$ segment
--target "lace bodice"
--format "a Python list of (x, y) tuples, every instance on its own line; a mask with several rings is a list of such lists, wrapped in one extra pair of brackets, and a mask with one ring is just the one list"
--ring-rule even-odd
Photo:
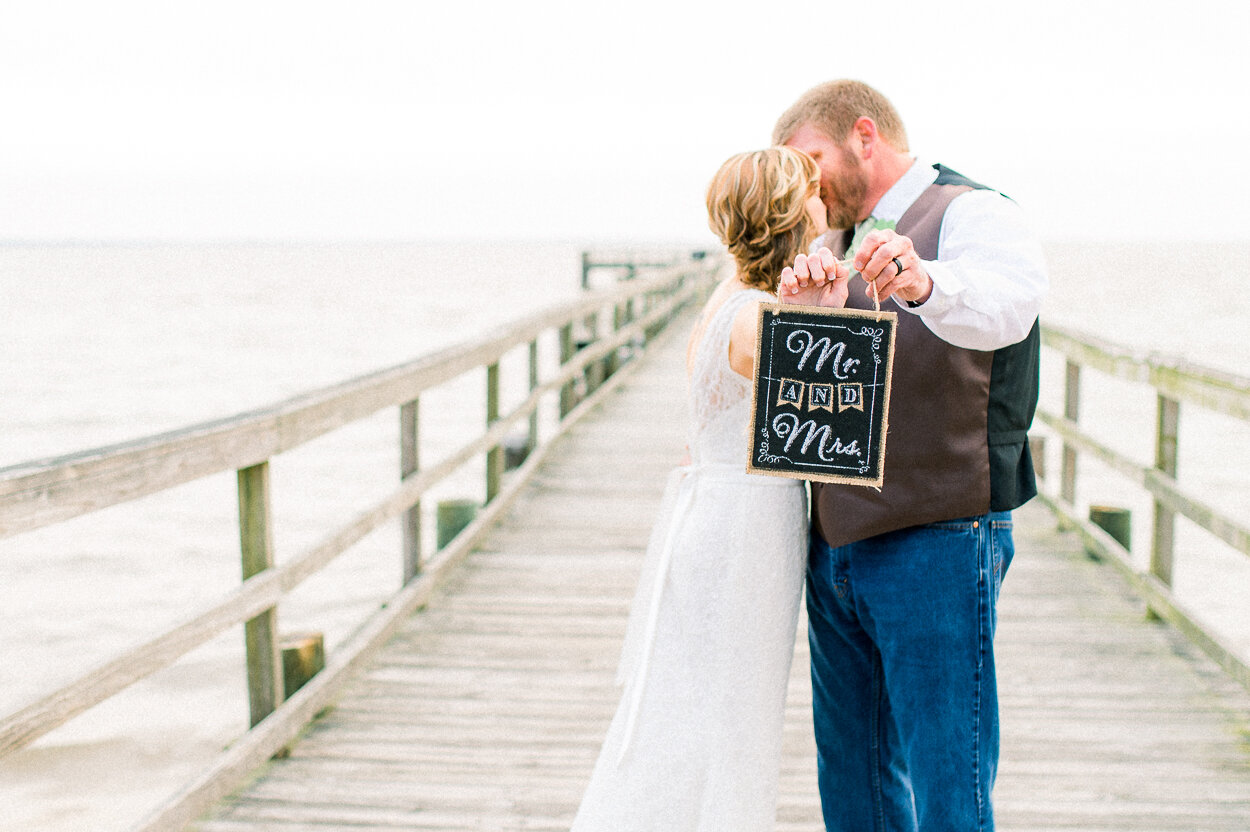
[(773, 302), (775, 297), (761, 290), (747, 289), (731, 294), (711, 316), (695, 349), (688, 386), (691, 418), (689, 441), (692, 462), (696, 464), (721, 463), (739, 464), (745, 469), (748, 454), (751, 393), (751, 382), (733, 371), (728, 362), (729, 342), (735, 316), (744, 305), (753, 301)]

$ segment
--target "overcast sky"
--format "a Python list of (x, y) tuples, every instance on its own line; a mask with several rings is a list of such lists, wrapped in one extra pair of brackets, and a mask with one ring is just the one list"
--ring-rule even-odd
[(1120, 0), (962, 0), (880, 3), (635, 0), (628, 2), (279, 2), (220, 0), (212, 3), (42, 0), (7, 3), (0, 17), (0, 239), (286, 237), (698, 239), (707, 235), (702, 198), (710, 174), (729, 154), (766, 145), (776, 116), (808, 87), (836, 77), (859, 77), (885, 92), (904, 115), (914, 150), (1006, 192), (1023, 204), (1044, 237), (1250, 237), (1250, 58), (1250, 3), (1240, 0), (1131, 5)]

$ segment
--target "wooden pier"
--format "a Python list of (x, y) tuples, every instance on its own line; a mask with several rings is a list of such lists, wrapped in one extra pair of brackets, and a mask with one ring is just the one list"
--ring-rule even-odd
[[(238, 471), (240, 539), (246, 578), (237, 589), (179, 625), (0, 720), (0, 755), (20, 755), (32, 742), (180, 658), (231, 626), (245, 623), (252, 729), (238, 737), (202, 775), (127, 827), (137, 832), (361, 832), (365, 830), (567, 830), (620, 694), (613, 679), (629, 606), (666, 474), (682, 455), (685, 440), (684, 335), (716, 263), (696, 257), (520, 322), (495, 336), (219, 422), (0, 470), (0, 538), (59, 522), (221, 471)], [(1039, 420), (1063, 446), (1060, 483), (1016, 513), (1016, 555), (1003, 587), (997, 640), (1003, 747), (995, 798), (998, 828), (1007, 832), (1250, 832), (1250, 668), (1243, 653), (1203, 626), (1171, 588), (1171, 522), (1182, 515), (1244, 554), (1250, 554), (1250, 529), (1181, 490), (1175, 478), (1179, 402), (1250, 421), (1250, 381), (1139, 358), (1063, 331), (1047, 330), (1046, 347), (1067, 360), (1064, 414), (1039, 412)], [(401, 449), (395, 491), (306, 549), (275, 564), (269, 531), (269, 459), (387, 408), (397, 411)], [(402, 583), (299, 690), (284, 690), (277, 610), (285, 595), (373, 530), (393, 521), (402, 526)], [(1153, 385), (1159, 394), (1158, 457), (1153, 467), (1117, 454), (1077, 424), (1080, 367)], [(1074, 506), (1079, 452), (1107, 461), (1156, 499), (1152, 567), (1143, 573), (1110, 535), (1082, 520)], [(806, 636), (801, 622), (788, 701), (777, 830), (815, 832), (822, 829), (811, 725)], [(470, 374), (485, 377), (483, 433), (432, 466), (419, 455), (419, 398), (427, 391)], [(484, 461), (485, 503), (467, 529), (429, 552), (427, 491), (453, 470)], [(528, 397), (501, 408), (500, 373), (512, 363), (528, 363)], [(524, 432), (523, 460), (505, 462), (505, 443)], [(554, 435), (543, 438), (542, 408), (556, 410)]]
[[(195, 828), (205, 832), (248, 830), (567, 830), (619, 696), (614, 680), (618, 653), (645, 546), (667, 472), (682, 458), (685, 436), (682, 326), (678, 326), (613, 395), (565, 436), (501, 522), (463, 562), (421, 613), (412, 617), (338, 701), (283, 758), (268, 764), (260, 780), (230, 799)], [(818, 812), (805, 644), (794, 666), (786, 745), (788, 751), (781, 812), (788, 829), (810, 829)]]
[[(506, 515), (420, 613), (410, 618), (370, 665), (289, 751), (193, 827), (201, 832), (331, 832), (335, 830), (567, 830), (620, 693), (612, 681), (630, 599), (665, 473), (680, 457), (683, 444), (683, 346), (679, 326), (616, 392), (567, 436)], [(1035, 502), (1018, 513), (1016, 557), (1004, 587), (998, 640), (1004, 753), (995, 797), (1000, 830), (1120, 830), (1124, 832), (1250, 830), (1250, 695), (1167, 624), (1147, 622), (1144, 606), (1116, 571), (1088, 558), (1077, 534), (1058, 532), (1051, 512)], [(813, 832), (822, 829), (815, 779), (806, 643), (799, 638), (792, 675), (777, 830)]]

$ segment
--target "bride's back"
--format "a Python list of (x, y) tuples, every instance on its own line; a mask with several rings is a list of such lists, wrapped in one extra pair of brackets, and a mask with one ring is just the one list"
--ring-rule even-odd
[(741, 464), (745, 470), (749, 441), (748, 437), (751, 390), (750, 380), (733, 371), (729, 362), (729, 343), (736, 315), (747, 303), (773, 300), (769, 294), (760, 290), (730, 288), (738, 281), (732, 280), (721, 285), (709, 301), (692, 335), (687, 357), (688, 391), (691, 415), (689, 445), (693, 464), (724, 463)]

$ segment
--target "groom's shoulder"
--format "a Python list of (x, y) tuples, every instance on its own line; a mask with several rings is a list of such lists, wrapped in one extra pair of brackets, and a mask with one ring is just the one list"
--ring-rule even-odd
[(934, 163), (933, 167), (937, 172), (937, 177), (933, 184), (938, 185), (949, 185), (969, 187), (978, 190), (995, 190), (989, 186), (980, 183), (940, 163)]
[(1010, 200), (1006, 195), (991, 186), (983, 184), (970, 178), (959, 172), (939, 163), (931, 165), (937, 172), (937, 176), (933, 184), (941, 186), (953, 186), (964, 187), (979, 191), (990, 191)]

